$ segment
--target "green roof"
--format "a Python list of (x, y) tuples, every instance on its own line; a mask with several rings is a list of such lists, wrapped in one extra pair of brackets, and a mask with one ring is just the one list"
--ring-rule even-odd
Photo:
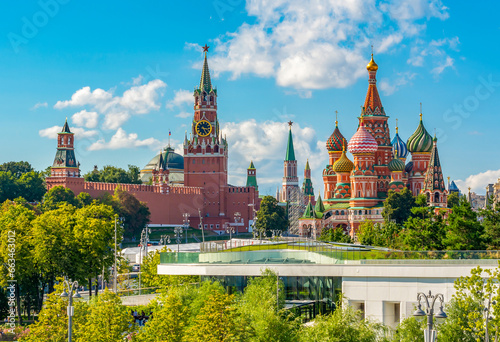
[(330, 203), (327, 203), (325, 210), (334, 209), (348, 209), (349, 207), (349, 203), (341, 202), (343, 203), (335, 203), (330, 205)]
[(292, 134), (291, 127), (290, 127), (286, 154), (285, 161), (296, 161), (294, 151)]
[(202, 91), (206, 91), (208, 94), (212, 89), (212, 88), (209, 70), (207, 59), (207, 53), (205, 52), (204, 62), (202, 72), (199, 89)]
[(319, 194), (318, 199), (316, 202), (315, 209), (316, 212), (321, 212), (321, 213), (325, 211), (325, 207), (322, 200), (321, 196)]
[(255, 169), (255, 167), (252, 160), (251, 163), (249, 167), (249, 169)]
[(311, 202), (309, 200), (309, 202), (302, 217), (305, 218), (316, 218), (315, 212)]
[(70, 128), (69, 130), (69, 126), (67, 122), (67, 118), (65, 122), (65, 123), (62, 129), (61, 133), (71, 133)]

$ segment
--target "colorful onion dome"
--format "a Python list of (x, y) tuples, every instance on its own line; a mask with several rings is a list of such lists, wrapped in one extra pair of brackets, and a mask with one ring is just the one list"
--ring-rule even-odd
[(418, 152), (431, 152), (433, 144), (433, 139), (431, 135), (427, 132), (423, 124), (422, 119), (422, 114), (420, 114), (420, 121), (418, 126), (416, 130), (409, 138), (407, 142), (407, 148), (411, 153)]
[(326, 142), (326, 147), (329, 152), (338, 152), (342, 151), (342, 147), (346, 140), (338, 128), (337, 121), (336, 122), (336, 126), (333, 132), (329, 138)]
[(373, 153), (377, 151), (378, 145), (376, 141), (373, 137), (365, 128), (362, 119), (360, 125), (355, 135), (353, 135), (348, 144), (348, 149), (351, 154), (368, 153)]
[(397, 158), (395, 158), (391, 160), (388, 165), (389, 170), (393, 172), (401, 171), (405, 170), (405, 163), (401, 160)]
[(350, 160), (347, 157), (345, 153), (345, 148), (343, 148), (342, 154), (340, 158), (334, 163), (333, 167), (333, 171), (338, 172), (351, 172), (354, 168), (354, 163)]
[(405, 172), (410, 173), (412, 171), (413, 167), (413, 163), (411, 160), (410, 162), (406, 164), (405, 171)]
[(396, 128), (396, 133), (393, 140), (392, 141), (392, 147), (393, 155), (397, 150), (397, 158), (399, 158), (405, 160), (409, 153), (406, 143), (399, 137), (397, 126)]
[(366, 68), (367, 68), (368, 71), (376, 71), (378, 70), (378, 66), (375, 62), (373, 58), (373, 52), (371, 55), (371, 59)]

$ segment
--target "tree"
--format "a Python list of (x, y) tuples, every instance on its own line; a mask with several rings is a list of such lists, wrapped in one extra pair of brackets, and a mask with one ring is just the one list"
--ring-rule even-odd
[(123, 336), (128, 331), (133, 319), (126, 307), (122, 305), (121, 300), (116, 293), (105, 290), (100, 296), (93, 299), (89, 303), (85, 320), (75, 327), (75, 342), (100, 341), (123, 341)]
[(374, 221), (366, 220), (360, 224), (356, 233), (359, 242), (364, 245), (375, 246), (381, 246), (383, 245), (381, 237), (381, 232), (380, 225), (373, 222)]
[(286, 213), (284, 208), (278, 204), (277, 200), (272, 196), (265, 196), (262, 200), (260, 204), (260, 208), (257, 213), (256, 229), (264, 235), (270, 235), (272, 230), (279, 230), (284, 231), (287, 229), (288, 223), (286, 216)]
[(19, 191), (19, 195), (26, 199), (29, 202), (38, 202), (42, 200), (43, 196), (46, 192), (46, 188), (44, 178), (40, 172), (31, 171), (21, 175), (18, 180)]
[(16, 178), (20, 178), (23, 174), (34, 171), (34, 170), (29, 162), (23, 161), (18, 162), (10, 161), (12, 162), (7, 162), (0, 165), (0, 171), (9, 172)]
[(322, 241), (333, 242), (349, 243), (353, 243), (353, 241), (349, 235), (345, 233), (344, 229), (341, 225), (334, 227), (325, 227), (322, 231), (320, 236), (318, 240)]
[(455, 206), (459, 205), (459, 196), (457, 192), (452, 192), (448, 195), (447, 202), (447, 206), (448, 208), (452, 208)]
[(398, 224), (403, 224), (411, 215), (411, 210), (415, 205), (415, 198), (409, 189), (405, 187), (401, 192), (394, 192), (393, 190), (389, 190), (387, 199), (383, 202), (384, 208), (382, 212), (385, 222), (389, 222), (393, 221)]
[(17, 198), (19, 193), (19, 185), (16, 179), (10, 171), (4, 172), (6, 171), (0, 171), (0, 204), (7, 200)]
[(189, 321), (186, 318), (188, 314), (188, 308), (183, 301), (183, 292), (181, 288), (177, 287), (173, 287), (167, 292), (161, 295), (156, 302), (153, 310), (154, 314), (152, 319), (138, 333), (134, 338), (134, 341), (141, 342), (154, 342), (158, 341), (179, 342), (184, 341), (184, 335), (186, 327)]
[(237, 333), (238, 331), (235, 322), (236, 314), (234, 306), (234, 295), (230, 295), (216, 291), (208, 295), (198, 313), (195, 317), (192, 325), (187, 330), (185, 336), (185, 341), (192, 342), (197, 342), (201, 341), (210, 342), (219, 342), (234, 341), (238, 340)]
[[(173, 252), (166, 246), (160, 250), (156, 250), (153, 252), (149, 252), (147, 256), (144, 257), (141, 266), (141, 282), (144, 287), (153, 287), (166, 288), (169, 286), (195, 282), (199, 281), (199, 277), (195, 276), (186, 276), (164, 275), (158, 275), (157, 271), (157, 267), (160, 263), (160, 253), (164, 253)], [(175, 252), (171, 254), (174, 256)]]
[[(282, 311), (285, 303), (285, 295), (283, 282), (278, 280), (278, 275), (270, 269), (265, 269), (259, 277), (251, 279), (242, 296), (238, 303), (237, 309), (238, 327), (243, 328), (242, 336), (244, 341), (261, 342), (277, 342), (296, 341), (299, 325), (298, 321), (293, 320), (288, 312)], [(279, 291), (276, 290), (279, 285)]]
[(489, 249), (500, 249), (500, 203), (494, 203), (494, 205), (490, 205), (495, 201), (489, 201), (487, 206), (479, 212), (483, 219), (483, 225), (485, 232), (485, 238)]
[(433, 208), (425, 206), (419, 206), (412, 209), (413, 217), (409, 218), (401, 232), (402, 239), (401, 248), (408, 250), (420, 251), (425, 250), (440, 250), (444, 247), (442, 241), (446, 231), (446, 226), (442, 215), (436, 215)]
[(123, 219), (124, 235), (129, 238), (139, 235), (141, 231), (149, 222), (150, 212), (147, 204), (138, 200), (134, 195), (124, 191), (118, 186), (115, 190), (113, 197), (107, 193), (100, 197), (99, 201), (104, 204), (107, 204), (113, 207), (116, 213)]
[(360, 342), (377, 342), (388, 341), (387, 336), (387, 329), (381, 323), (373, 322), (368, 319), (360, 319), (359, 313), (347, 304), (339, 302), (338, 307), (331, 315), (325, 316), (318, 316), (315, 320), (315, 324), (310, 326), (302, 327), (299, 340), (305, 342), (349, 342), (353, 341)]
[(78, 206), (78, 202), (72, 190), (68, 188), (61, 186), (55, 186), (48, 191), (43, 197), (42, 204), (42, 210), (47, 211), (53, 210), (57, 208), (62, 204), (69, 204), (74, 206)]
[(469, 202), (465, 198), (461, 198), (458, 206), (454, 206), (448, 217), (448, 229), (445, 238), (443, 242), (448, 250), (481, 250), (485, 248), (484, 237), (484, 228), (478, 220), (477, 213), (473, 211)]
[(83, 207), (91, 204), (93, 201), (92, 197), (87, 193), (85, 192), (80, 192), (76, 197), (78, 204), (79, 207)]
[(133, 165), (128, 165), (128, 171), (121, 168), (107, 165), (101, 170), (95, 169), (89, 172), (84, 175), (84, 179), (87, 181), (98, 182), (114, 183), (131, 184), (141, 184), (142, 182), (140, 179), (140, 170), (137, 166)]
[(21, 318), (21, 296), (38, 293), (38, 273), (33, 258), (33, 251), (34, 247), (31, 240), (32, 226), (32, 222), (35, 217), (34, 211), (22, 205), (11, 202), (5, 202), (0, 209), (0, 268), (2, 277), (0, 277), (0, 286), (6, 286), (7, 280), (15, 280), (15, 290), (19, 321)]
[[(74, 243), (76, 244), (75, 251), (79, 257), (79, 264), (81, 269), (78, 273), (87, 278), (89, 286), (89, 295), (91, 295), (92, 282), (92, 278), (97, 278), (103, 269), (108, 269), (114, 262), (114, 222), (115, 214), (111, 206), (95, 203), (76, 210), (74, 214), (74, 221), (71, 229)], [(119, 243), (122, 239), (122, 230), (120, 225), (117, 225), (117, 240)]]

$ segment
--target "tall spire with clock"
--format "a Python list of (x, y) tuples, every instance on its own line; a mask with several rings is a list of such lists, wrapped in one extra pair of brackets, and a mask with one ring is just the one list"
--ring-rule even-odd
[[(205, 187), (209, 184), (212, 187), (218, 188), (227, 186), (227, 143), (220, 132), (217, 114), (217, 89), (213, 87), (210, 76), (207, 55), (209, 46), (203, 46), (204, 58), (200, 82), (198, 86), (194, 88), (194, 115), (192, 123), (190, 139), (185, 138), (184, 147), (184, 186)], [(213, 198), (214, 202), (222, 203), (225, 199)], [(223, 191), (212, 191), (215, 193), (223, 193)], [(221, 212), (213, 213), (218, 216)]]

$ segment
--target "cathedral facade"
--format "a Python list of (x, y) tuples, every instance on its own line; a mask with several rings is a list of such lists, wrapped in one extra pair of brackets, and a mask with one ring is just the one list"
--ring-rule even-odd
[[(153, 160), (155, 165), (150, 165), (147, 176), (152, 180), (151, 185), (141, 184), (123, 184), (87, 182), (80, 175), (80, 165), (76, 160), (74, 150), (74, 135), (66, 122), (58, 136), (58, 142), (56, 156), (51, 169), (51, 176), (46, 179), (48, 190), (55, 186), (64, 186), (69, 188), (77, 195), (83, 191), (96, 198), (107, 192), (112, 194), (118, 186), (123, 190), (133, 194), (141, 201), (147, 204), (151, 213), (150, 223), (157, 225), (181, 225), (184, 221), (184, 216), (188, 217), (191, 226), (215, 231), (222, 232), (229, 225), (239, 232), (251, 232), (251, 226), (260, 203), (258, 191), (256, 169), (252, 161), (247, 173), (247, 185), (239, 187), (228, 184), (228, 144), (221, 132), (217, 112), (217, 90), (212, 86), (207, 58), (208, 47), (204, 46), (205, 54), (200, 84), (194, 91), (194, 113), (189, 140), (186, 133), (183, 147), (183, 165), (177, 165), (182, 158), (172, 159), (173, 151), (167, 149)], [(183, 177), (179, 177), (178, 172), (183, 173)]]
[[(326, 143), (329, 159), (328, 164), (323, 171), (324, 198), (319, 197), (315, 204), (309, 199), (303, 215), (299, 220), (298, 231), (301, 236), (318, 236), (325, 227), (343, 227), (352, 237), (363, 221), (383, 222), (382, 214), (383, 204), (389, 190), (398, 192), (406, 188), (410, 189), (413, 195), (426, 194), (429, 207), (443, 208), (447, 207), (447, 195), (437, 148), (437, 138), (430, 135), (424, 127), (421, 112), (418, 127), (405, 143), (400, 137), (396, 125), (396, 134), (391, 141), (388, 120), (377, 89), (376, 78), (378, 67), (373, 58), (373, 54), (367, 67), (368, 75), (368, 90), (359, 120), (358, 129), (348, 142), (341, 133), (336, 120), (334, 129)], [(411, 160), (406, 164), (406, 159), (411, 153)], [(347, 155), (348, 151), (352, 156), (352, 161)]]

